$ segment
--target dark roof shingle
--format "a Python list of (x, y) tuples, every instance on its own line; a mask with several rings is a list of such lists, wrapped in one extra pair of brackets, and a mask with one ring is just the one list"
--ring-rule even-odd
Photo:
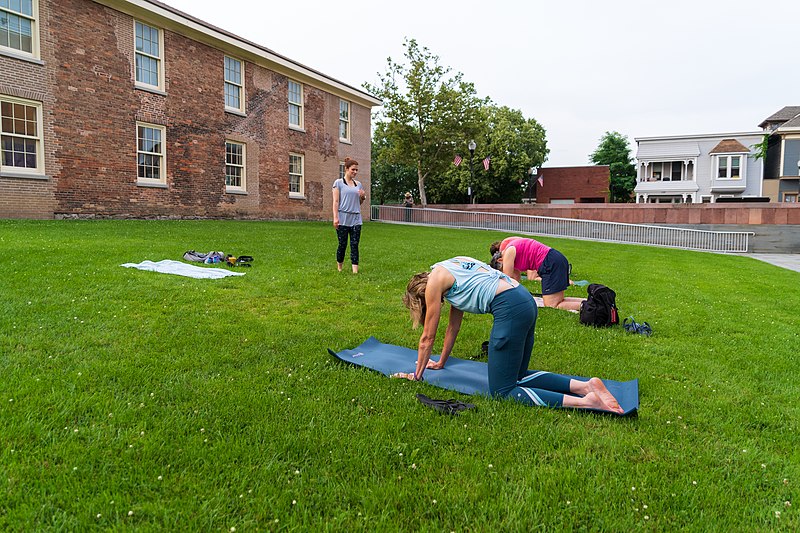
[(750, 150), (738, 141), (734, 139), (724, 139), (713, 149), (708, 154), (725, 153), (748, 153)]

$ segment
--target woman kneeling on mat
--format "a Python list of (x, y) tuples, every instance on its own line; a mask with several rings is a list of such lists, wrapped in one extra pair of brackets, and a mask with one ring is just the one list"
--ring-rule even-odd
[(533, 239), (518, 237), (511, 237), (491, 244), (490, 249), (492, 256), (491, 266), (503, 272), (516, 280), (520, 282), (522, 271), (527, 271), (529, 279), (537, 279), (542, 281), (542, 298), (545, 306), (573, 311), (579, 311), (583, 298), (565, 297), (565, 290), (572, 284), (569, 278), (570, 272), (570, 266), (566, 257), (557, 250), (547, 246)]
[[(456, 257), (434, 264), (431, 271), (417, 274), (411, 278), (403, 298), (415, 328), (423, 323), (423, 331), (419, 343), (417, 363), (415, 373), (400, 373), (395, 376), (420, 381), (426, 368), (436, 370), (444, 368), (460, 329), (464, 311), (479, 314), (491, 313), (494, 319), (489, 344), (488, 377), (489, 391), (493, 396), (508, 397), (527, 404), (554, 407), (587, 408), (622, 413), (622, 408), (600, 379), (592, 378), (587, 382), (552, 373), (528, 370), (534, 339), (537, 307), (531, 294), (516, 281), (486, 264), (470, 257)], [(442, 352), (438, 362), (430, 359), (444, 299), (451, 304)]]

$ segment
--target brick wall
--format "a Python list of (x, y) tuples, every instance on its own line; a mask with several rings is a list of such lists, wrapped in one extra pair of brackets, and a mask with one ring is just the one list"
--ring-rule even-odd
[(543, 181), (543, 186), (536, 185), (536, 203), (549, 203), (555, 200), (563, 200), (570, 199), (577, 203), (600, 202), (608, 202), (610, 173), (608, 166), (582, 166), (580, 167), (547, 167), (539, 169), (539, 175)]
[(15, 97), (42, 104), (43, 118), (43, 140), (46, 172), (50, 179), (44, 180), (13, 177), (0, 177), (0, 218), (51, 218), (56, 207), (55, 192), (56, 181), (51, 177), (60, 170), (60, 164), (54, 155), (59, 146), (53, 132), (52, 119), (54, 104), (54, 69), (49, 67), (54, 64), (53, 51), (53, 37), (50, 31), (50, 25), (53, 17), (49, 2), (39, 1), (41, 62), (27, 61), (0, 55), (0, 95)]
[[(0, 180), (0, 217), (106, 216), (113, 217), (213, 217), (303, 219), (331, 219), (331, 184), (338, 176), (339, 161), (348, 156), (359, 160), (364, 187), (369, 190), (370, 146), (370, 109), (351, 101), (352, 144), (338, 142), (339, 97), (304, 82), (304, 133), (288, 128), (287, 76), (244, 60), (246, 116), (224, 112), (223, 52), (175, 32), (164, 29), (165, 94), (134, 88), (134, 18), (89, 0), (40, 0), (43, 65), (0, 57), (0, 93), (9, 94), (22, 90), (33, 91), (34, 100), (42, 101), (46, 116), (45, 165), (50, 180)], [(138, 186), (136, 160), (136, 121), (166, 126), (166, 188)], [(225, 191), (225, 140), (246, 143), (246, 194), (232, 194)], [(289, 152), (304, 155), (305, 199), (289, 198)], [(141, 20), (158, 28), (157, 23)]]
[(529, 206), (516, 204), (471, 204), (429, 205), (430, 208), (519, 214), (536, 216), (642, 224), (689, 225), (716, 225), (723, 224), (746, 225), (800, 225), (800, 205), (784, 203), (762, 203), (749, 205), (724, 203), (706, 204), (604, 204), (600, 205), (560, 204), (550, 204)]

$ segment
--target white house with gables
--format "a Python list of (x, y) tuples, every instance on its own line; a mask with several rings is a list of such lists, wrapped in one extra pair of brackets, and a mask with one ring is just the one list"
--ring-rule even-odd
[(755, 159), (756, 145), (760, 143), (764, 135), (762, 131), (754, 132), (675, 136), (647, 137), (635, 138), (637, 145), (636, 163), (637, 167), (637, 182), (634, 191), (637, 203), (712, 203), (722, 199), (761, 199), (764, 170), (762, 160)]

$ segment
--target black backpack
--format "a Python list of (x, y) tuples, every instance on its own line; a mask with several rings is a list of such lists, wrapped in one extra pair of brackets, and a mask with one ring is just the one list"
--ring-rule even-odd
[(586, 325), (598, 327), (608, 327), (619, 323), (618, 310), (616, 304), (616, 294), (612, 289), (600, 284), (590, 284), (587, 289), (588, 297), (580, 306), (580, 322)]

